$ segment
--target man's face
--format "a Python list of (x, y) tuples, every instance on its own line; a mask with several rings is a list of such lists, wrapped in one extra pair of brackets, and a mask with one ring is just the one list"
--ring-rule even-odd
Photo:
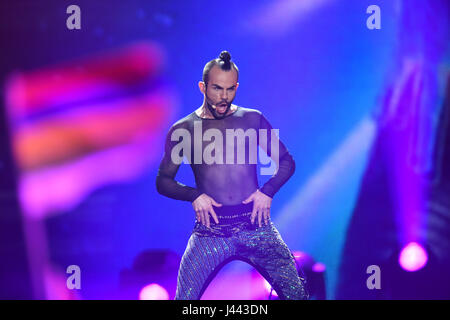
[(233, 69), (226, 71), (215, 65), (209, 72), (209, 80), (206, 89), (205, 96), (209, 109), (215, 118), (221, 118), (226, 115), (235, 97), (238, 85), (237, 80), (237, 72)]

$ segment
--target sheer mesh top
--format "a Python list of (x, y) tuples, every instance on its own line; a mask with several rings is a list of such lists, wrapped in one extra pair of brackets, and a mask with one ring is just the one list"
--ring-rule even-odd
[[(204, 192), (222, 205), (238, 205), (258, 188), (257, 165), (252, 155), (253, 151), (260, 145), (267, 155), (276, 160), (276, 147), (272, 148), (272, 140), (278, 143), (278, 168), (268, 181), (259, 190), (272, 198), (285, 182), (291, 177), (295, 170), (295, 163), (291, 155), (283, 143), (275, 136), (271, 135), (272, 127), (262, 113), (257, 110), (238, 106), (236, 111), (221, 119), (209, 119), (201, 118), (194, 112), (181, 119), (171, 126), (166, 138), (164, 154), (160, 164), (156, 180), (157, 191), (161, 194), (174, 199), (192, 202)], [(191, 187), (174, 180), (179, 168), (182, 163), (191, 165), (195, 177), (196, 187)], [(241, 132), (249, 133), (243, 140), (234, 136), (230, 139), (230, 131), (236, 133)], [(254, 140), (249, 132), (256, 132)], [(259, 129), (266, 129), (266, 134)], [(244, 155), (241, 150), (245, 150)]]

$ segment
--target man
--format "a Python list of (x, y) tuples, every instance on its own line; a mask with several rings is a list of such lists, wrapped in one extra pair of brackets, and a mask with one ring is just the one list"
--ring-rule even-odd
[[(203, 79), (199, 83), (199, 87), (204, 96), (203, 104), (195, 111), (173, 124), (167, 136), (164, 155), (157, 175), (156, 186), (159, 193), (168, 197), (179, 200), (190, 201), (196, 214), (195, 226), (181, 261), (177, 282), (176, 299), (199, 299), (221, 267), (232, 260), (237, 259), (247, 262), (258, 270), (272, 286), (281, 299), (308, 299), (303, 277), (299, 277), (293, 256), (270, 219), (270, 209), (273, 196), (292, 175), (295, 169), (295, 162), (286, 148), (273, 133), (272, 127), (259, 110), (240, 107), (232, 104), (238, 87), (238, 68), (231, 60), (231, 56), (227, 51), (223, 51), (218, 58), (207, 63), (203, 71)], [(254, 147), (260, 146), (278, 165), (278, 171), (259, 189), (257, 178), (257, 167), (251, 152), (245, 153), (245, 146)], [(181, 163), (181, 159), (187, 159), (194, 173), (197, 188), (190, 187), (174, 180)], [(257, 129), (260, 136), (254, 134)], [(202, 142), (211, 141), (208, 145)]]

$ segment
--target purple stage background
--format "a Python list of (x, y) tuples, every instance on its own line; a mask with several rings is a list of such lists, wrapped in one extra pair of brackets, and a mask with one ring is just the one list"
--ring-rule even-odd
[[(42, 1), (4, 1), (0, 6), (1, 61), (0, 128), (1, 135), (0, 180), (0, 299), (173, 299), (178, 265), (192, 230), (195, 215), (189, 202), (176, 201), (157, 194), (155, 180), (166, 133), (171, 125), (200, 106), (203, 98), (197, 86), (205, 63), (227, 49), (241, 72), (235, 104), (263, 111), (296, 160), (296, 173), (274, 197), (271, 213), (275, 226), (310, 276), (314, 299), (449, 299), (450, 235), (450, 98), (449, 2), (444, 0), (356, 0), (172, 1)], [(268, 299), (270, 290), (263, 278), (244, 262), (233, 262), (219, 272), (202, 299)], [(81, 29), (68, 30), (66, 9), (74, 3), (81, 9)], [(381, 289), (368, 289), (366, 280), (372, 275), (366, 269), (373, 264), (381, 268)], [(81, 289), (67, 288), (68, 266), (78, 266), (81, 273)], [(196, 184), (189, 165), (182, 165), (175, 179), (192, 187)], [(367, 23), (373, 13), (366, 11), (371, 4), (380, 8), (381, 29), (369, 29)]]

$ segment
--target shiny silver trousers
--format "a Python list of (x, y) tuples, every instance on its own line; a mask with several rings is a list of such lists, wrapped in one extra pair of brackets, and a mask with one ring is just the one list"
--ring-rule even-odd
[(185, 251), (182, 258), (178, 274), (176, 295), (175, 300), (199, 300), (209, 284), (224, 265), (233, 260), (241, 260), (250, 264), (267, 280), (277, 293), (280, 299), (287, 300), (304, 300), (309, 298), (304, 278), (299, 276), (293, 255), (271, 221), (268, 225), (264, 225), (253, 230), (241, 230), (229, 237), (203, 236), (193, 233), (190, 237)]

